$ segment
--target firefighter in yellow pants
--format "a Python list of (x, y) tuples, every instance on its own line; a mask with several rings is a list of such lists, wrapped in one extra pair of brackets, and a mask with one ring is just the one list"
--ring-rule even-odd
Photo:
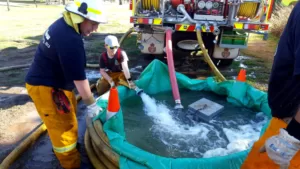
[(41, 118), (48, 130), (49, 135), (56, 156), (60, 162), (61, 166), (66, 169), (73, 169), (81, 167), (80, 155), (76, 147), (78, 136), (78, 126), (76, 116), (76, 103), (74, 91), (75, 87), (81, 96), (83, 101), (87, 107), (87, 115), (91, 117), (96, 116), (102, 109), (96, 105), (95, 100), (89, 87), (89, 82), (86, 78), (85, 72), (86, 56), (82, 36), (89, 36), (92, 32), (97, 30), (99, 23), (107, 23), (102, 11), (103, 5), (100, 0), (75, 0), (74, 2), (67, 5), (62, 17), (58, 19), (46, 30), (40, 43), (36, 51), (33, 62), (26, 76), (26, 86), (28, 93), (32, 99)]
[(268, 88), (268, 101), (273, 117), (264, 135), (255, 143), (248, 156), (241, 168), (244, 169), (296, 169), (300, 168), (300, 106), (300, 37), (300, 2), (294, 8), (290, 16), (286, 26), (281, 36), (276, 53), (275, 53), (273, 65)]
[(57, 157), (65, 168), (72, 168), (74, 165), (79, 167), (80, 163), (80, 157), (78, 152), (76, 148), (78, 135), (77, 132), (78, 127), (76, 117), (76, 107), (77, 105), (76, 98), (73, 92), (69, 91), (63, 91), (67, 98), (70, 102), (70, 109), (69, 113), (63, 114), (59, 113), (56, 109), (56, 105), (52, 102), (52, 93), (51, 95), (52, 88), (45, 86), (35, 86), (26, 84), (26, 86), (28, 93), (31, 97), (42, 120), (47, 127), (48, 133), (52, 143), (54, 151)]
[(133, 81), (130, 74), (128, 66), (128, 58), (126, 52), (119, 47), (119, 45), (117, 37), (110, 35), (108, 35), (105, 39), (105, 45), (106, 51), (101, 54), (99, 62), (100, 68), (100, 72), (102, 76), (97, 82), (96, 86), (98, 94), (101, 95), (108, 91), (110, 87), (114, 87), (116, 85), (122, 85), (127, 87), (136, 91), (137, 94), (139, 94), (143, 91), (137, 87)]

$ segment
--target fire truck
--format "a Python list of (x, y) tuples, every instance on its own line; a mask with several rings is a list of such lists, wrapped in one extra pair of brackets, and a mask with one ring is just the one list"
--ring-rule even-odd
[(239, 54), (240, 49), (248, 48), (249, 33), (255, 33), (267, 35), (269, 28), (268, 20), (270, 19), (274, 0), (130, 0), (130, 9), (132, 12), (130, 19), (130, 23), (132, 23), (137, 34), (137, 43), (138, 47), (142, 53), (157, 55), (166, 53), (166, 35), (164, 29), (172, 29), (172, 47), (180, 50), (193, 52), (200, 51), (199, 45), (196, 34), (196, 26), (201, 27), (201, 34), (204, 45), (211, 59), (216, 66), (228, 66)]

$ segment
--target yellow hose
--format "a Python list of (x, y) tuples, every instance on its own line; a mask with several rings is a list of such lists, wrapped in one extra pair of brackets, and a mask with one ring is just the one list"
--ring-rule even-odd
[(41, 124), (39, 128), (35, 130), (32, 134), (23, 141), (3, 160), (0, 166), (0, 169), (5, 169), (9, 168), (9, 167), (19, 156), (21, 154), (33, 143), (39, 138), (39, 136), (47, 130), (45, 125), (43, 124)]
[[(42, 134), (47, 130), (45, 125), (43, 122), (39, 125), (41, 126), (38, 128), (30, 135), (15, 148), (2, 162), (0, 165), (0, 169), (5, 169), (9, 168), (9, 167), (23, 152), (39, 138), (41, 134)], [(81, 96), (77, 96), (76, 99), (78, 103), (82, 98)], [(91, 90), (95, 88), (96, 87), (95, 84), (93, 84), (90, 86)]]
[(241, 16), (250, 18), (254, 18), (256, 16), (256, 12), (258, 7), (258, 3), (256, 2), (245, 2), (242, 4), (241, 5), (238, 12), (238, 16)]
[(208, 63), (214, 73), (220, 81), (226, 81), (226, 78), (220, 73), (218, 69), (214, 64), (211, 59), (207, 51), (203, 42), (202, 36), (201, 33), (201, 28), (199, 28), (197, 27), (196, 31), (198, 43), (200, 47), (202, 52), (203, 52), (205, 61)]
[(100, 138), (95, 129), (93, 125), (92, 119), (88, 117), (86, 118), (87, 130), (92, 140), (95, 144), (98, 149), (103, 153), (114, 166), (118, 167), (119, 165), (119, 155), (112, 151), (112, 149), (104, 143), (102, 139)]
[(241, 5), (238, 12), (238, 16), (248, 17), (249, 18), (253, 21), (259, 21), (263, 16), (265, 12), (264, 10), (265, 4), (264, 0), (261, 0), (261, 4), (254, 2), (245, 2), (242, 4)]
[(93, 150), (91, 140), (88, 132), (86, 130), (84, 139), (85, 147), (86, 151), (89, 158), (91, 162), (96, 169), (107, 169), (101, 162), (97, 157), (97, 156)]
[(156, 10), (159, 10), (160, 6), (160, 0), (142, 0), (142, 8), (145, 10), (151, 10), (149, 9), (153, 6)]

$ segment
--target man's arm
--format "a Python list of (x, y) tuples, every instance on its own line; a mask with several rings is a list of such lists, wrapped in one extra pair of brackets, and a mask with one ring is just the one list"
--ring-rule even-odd
[(288, 125), (286, 129), (287, 130), (288, 134), (294, 137), (299, 140), (300, 140), (300, 109), (298, 109), (298, 110), (295, 117), (294, 117)]
[(123, 71), (126, 78), (127, 79), (131, 79), (131, 77), (128, 65), (128, 60), (129, 60), (125, 51), (122, 51), (121, 53), (123, 57), (122, 66)]
[[(296, 153), (300, 150), (300, 120), (299, 97), (290, 97), (290, 102), (295, 101), (299, 101), (295, 103), (298, 107), (296, 114), (288, 125), (286, 129), (281, 129), (278, 135), (273, 136), (266, 140), (264, 147), (261, 149), (261, 153), (266, 151), (270, 159), (271, 159), (281, 167), (289, 168), (290, 162), (294, 157)], [(300, 19), (299, 21), (300, 12), (299, 14), (300, 4), (298, 3), (294, 8), (289, 18), (289, 22), (292, 24), (291, 29), (285, 31), (290, 31), (289, 33), (290, 41), (293, 46), (291, 48), (293, 49), (295, 61), (294, 64), (294, 70), (292, 80), (291, 86), (288, 91), (290, 92), (286, 95), (291, 95), (291, 91), (297, 94), (300, 92), (299, 89), (300, 79), (298, 78), (300, 74), (300, 42), (299, 38), (300, 34)], [(290, 103), (285, 103), (288, 104)], [(285, 112), (288, 113), (290, 112)]]
[(95, 100), (91, 92), (88, 80), (87, 79), (85, 80), (75, 80), (74, 83), (79, 93), (82, 98), (82, 99), (86, 105), (94, 104)]
[(100, 68), (100, 73), (110, 84), (113, 80), (106, 72), (104, 68)]

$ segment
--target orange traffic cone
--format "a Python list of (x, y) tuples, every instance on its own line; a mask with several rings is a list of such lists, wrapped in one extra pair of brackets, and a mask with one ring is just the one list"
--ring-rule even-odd
[(236, 80), (238, 81), (245, 82), (246, 82), (246, 70), (245, 69), (241, 69), (238, 75)]
[(118, 93), (117, 89), (114, 87), (110, 89), (110, 92), (108, 101), (108, 105), (106, 115), (106, 120), (110, 119), (112, 117), (117, 114), (120, 108), (120, 104), (119, 100)]

